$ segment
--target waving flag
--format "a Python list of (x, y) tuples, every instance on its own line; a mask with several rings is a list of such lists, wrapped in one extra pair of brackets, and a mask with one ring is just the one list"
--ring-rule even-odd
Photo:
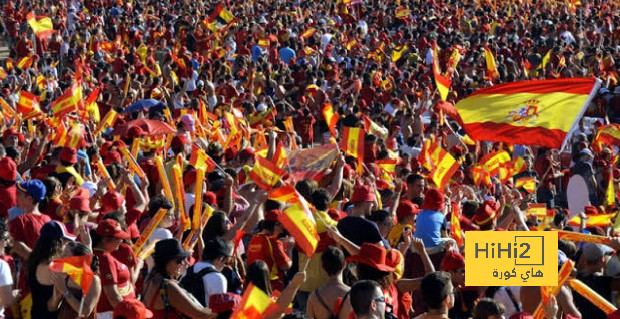
[(537, 145), (553, 148), (561, 148), (566, 143), (568, 135), (577, 124), (597, 91), (601, 81), (593, 78), (572, 78), (535, 81), (512, 82), (485, 88), (475, 92), (467, 98), (458, 102), (454, 109), (449, 105), (443, 104), (447, 114), (454, 115), (469, 136), (476, 140), (483, 140), (501, 142), (512, 144)]
[(254, 166), (250, 172), (249, 176), (258, 186), (266, 190), (269, 190), (275, 186), (283, 175), (286, 173), (284, 170), (278, 167), (273, 163), (261, 156), (256, 156)]
[(48, 36), (54, 33), (53, 24), (51, 18), (43, 15), (35, 16), (33, 12), (29, 12), (26, 17), (29, 25), (33, 30), (36, 36), (40, 38)]
[(33, 115), (42, 113), (40, 112), (38, 97), (31, 93), (27, 91), (21, 90), (20, 94), (16, 108), (17, 112), (22, 114), (25, 117), (29, 117)]
[(495, 152), (489, 153), (484, 156), (480, 159), (479, 163), (485, 171), (493, 176), (497, 174), (501, 166), (506, 163), (510, 162), (511, 158), (507, 151), (502, 151), (500, 152)]
[(534, 194), (536, 190), (536, 182), (534, 177), (524, 177), (516, 180), (515, 184), (515, 188), (518, 189), (523, 189), (528, 192), (526, 193), (533, 194)]
[(449, 94), (452, 83), (450, 79), (450, 76), (446, 76), (442, 75), (439, 64), (437, 47), (436, 43), (433, 43), (433, 53), (432, 66), (435, 83), (440, 94), (442, 101), (446, 101), (448, 94)]
[(494, 79), (499, 78), (499, 73), (497, 69), (497, 67), (494, 56), (490, 49), (485, 45), (484, 47), (486, 64), (487, 68), (487, 74), (490, 79)]
[(228, 10), (224, 6), (222, 2), (217, 4), (217, 5), (214, 11), (211, 15), (207, 20), (207, 24), (209, 28), (214, 32), (216, 32), (224, 29), (236, 21), (235, 16)]
[(600, 143), (604, 143), (610, 146), (616, 146), (620, 147), (620, 124), (612, 123), (613, 124), (603, 126), (597, 130), (596, 136), (592, 144), (597, 145), (600, 149), (601, 147)]
[(464, 240), (459, 218), (460, 214), (460, 210), (459, 205), (452, 205), (453, 207), (451, 216), (450, 227), (451, 236), (456, 242), (458, 246), (458, 247), (462, 247), (464, 244)]
[(212, 172), (216, 169), (216, 164), (210, 156), (206, 154), (204, 150), (198, 148), (192, 145), (192, 152), (189, 160), (189, 164), (197, 169), (201, 168), (205, 170), (205, 172)]
[(264, 291), (250, 283), (243, 295), (239, 307), (236, 308), (231, 315), (230, 319), (254, 319), (265, 318), (267, 313), (276, 308), (278, 308), (277, 304), (273, 302), (271, 298)]
[(337, 136), (336, 131), (336, 127), (338, 120), (338, 115), (334, 113), (333, 109), (333, 105), (329, 102), (327, 102), (323, 105), (322, 112), (322, 113), (328, 126), (331, 133), (334, 138)]
[(422, 150), (419, 156), (419, 162), (431, 172), (431, 178), (438, 188), (443, 189), (446, 184), (458, 169), (459, 165), (452, 155), (443, 149), (440, 144), (436, 142), (432, 142), (430, 141), (425, 142)]
[(359, 162), (363, 161), (365, 133), (362, 129), (358, 128), (348, 127), (344, 127), (342, 137), (340, 144), (341, 149), (345, 150), (346, 154), (357, 158)]
[(55, 117), (61, 117), (74, 111), (77, 111), (83, 103), (82, 98), (82, 90), (81, 86), (75, 81), (60, 97), (51, 103), (52, 111)]
[(61, 272), (66, 274), (82, 288), (83, 295), (86, 295), (92, 283), (94, 277), (94, 273), (90, 267), (93, 255), (89, 254), (90, 255), (75, 256), (54, 260), (49, 267), (50, 270), (56, 272)]

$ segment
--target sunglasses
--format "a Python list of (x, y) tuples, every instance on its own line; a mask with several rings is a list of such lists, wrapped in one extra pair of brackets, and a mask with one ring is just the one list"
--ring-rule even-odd
[(386, 303), (386, 300), (384, 296), (379, 297), (372, 300), (376, 302)]
[(187, 257), (178, 257), (180, 258), (176, 258), (175, 261), (176, 263), (180, 264), (187, 260)]

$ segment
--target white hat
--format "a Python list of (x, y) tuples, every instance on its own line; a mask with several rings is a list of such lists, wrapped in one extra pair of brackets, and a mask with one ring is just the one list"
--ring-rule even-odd
[(267, 108), (265, 104), (263, 103), (259, 103), (261, 104), (258, 104), (256, 108), (258, 110), (256, 111), (262, 112), (266, 110)]

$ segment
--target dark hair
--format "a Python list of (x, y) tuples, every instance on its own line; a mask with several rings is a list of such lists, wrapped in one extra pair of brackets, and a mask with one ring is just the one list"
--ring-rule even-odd
[(473, 318), (476, 319), (485, 319), (490, 316), (494, 316), (501, 315), (505, 313), (505, 309), (503, 305), (493, 299), (485, 297), (479, 300), (474, 309)]
[(444, 300), (451, 292), (449, 288), (451, 284), (451, 276), (449, 273), (441, 271), (436, 271), (428, 274), (421, 280), (420, 291), (427, 306), (431, 309), (440, 309)]
[(385, 210), (374, 210), (376, 211), (372, 211), (372, 212), (368, 219), (373, 222), (378, 223), (376, 224), (384, 222), (386, 219), (391, 217), (389, 212)]
[(228, 241), (221, 238), (216, 238), (209, 241), (205, 242), (205, 248), (202, 254), (202, 259), (205, 261), (213, 261), (218, 258), (226, 256), (223, 250), (232, 250), (232, 243)]
[(373, 300), (376, 289), (380, 290), (380, 286), (374, 281), (370, 280), (361, 280), (353, 285), (350, 291), (350, 302), (354, 313), (358, 316), (368, 315), (370, 312), (370, 305)]
[(246, 271), (246, 283), (251, 283), (258, 288), (264, 291), (267, 295), (271, 296), (273, 292), (271, 287), (270, 278), (270, 272), (268, 266), (263, 260), (257, 260), (249, 265)]
[(0, 234), (1, 234), (8, 231), (8, 220), (5, 218), (0, 218)]
[(303, 179), (295, 184), (295, 188), (307, 201), (311, 201), (314, 192), (318, 187), (318, 183), (315, 181), (311, 179)]
[[(91, 249), (86, 245), (82, 243), (74, 241), (70, 241), (68, 245), (69, 248), (72, 256), (84, 256), (93, 253)], [(97, 256), (98, 255), (93, 255), (93, 258), (90, 266), (93, 271), (94, 272), (98, 274), (99, 274), (99, 260)]]
[(381, 271), (368, 265), (362, 263), (358, 263), (357, 266), (358, 280), (371, 280), (377, 282), (383, 289), (387, 289), (393, 282), (394, 277), (391, 272), (387, 272)]
[(206, 242), (217, 237), (223, 236), (226, 232), (225, 225), (227, 219), (227, 215), (223, 212), (219, 211), (215, 211), (212, 215), (208, 220), (203, 231), (202, 236), (204, 242)]
[(172, 204), (171, 200), (166, 197), (160, 195), (156, 195), (156, 196), (151, 197), (148, 205), (148, 208), (150, 216), (153, 216), (162, 208), (169, 210), (173, 208), (173, 204)]
[(36, 274), (36, 270), (39, 264), (46, 262), (50, 262), (62, 252), (62, 238), (43, 238), (39, 237), (36, 241), (28, 260), (28, 270), (29, 274)]
[(122, 230), (127, 230), (127, 227), (125, 214), (119, 211), (112, 211), (107, 213), (103, 216), (103, 220), (110, 219), (117, 221)]
[(473, 217), (478, 209), (479, 208), (479, 204), (475, 201), (467, 200), (469, 201), (464, 202), (463, 205), (462, 209), (463, 215), (469, 219), (473, 218)]
[(424, 177), (418, 174), (414, 174), (416, 173), (409, 175), (406, 180), (406, 184), (412, 184), (418, 180), (424, 180)]
[(44, 211), (47, 210), (48, 206), (49, 206), (50, 200), (54, 193), (56, 189), (56, 187), (61, 186), (61, 183), (57, 178), (53, 177), (48, 177), (42, 181), (46, 188), (46, 192), (45, 197), (40, 203), (39, 208), (40, 211)]
[(316, 189), (312, 194), (312, 197), (311, 202), (315, 207), (318, 210), (322, 211), (326, 211), (329, 207), (329, 205), (331, 201), (331, 195), (327, 190), (323, 188), (318, 188), (320, 189)]
[(328, 246), (321, 256), (322, 267), (327, 273), (330, 276), (336, 275), (342, 271), (345, 264), (345, 259), (344, 254), (341, 249), (333, 246)]

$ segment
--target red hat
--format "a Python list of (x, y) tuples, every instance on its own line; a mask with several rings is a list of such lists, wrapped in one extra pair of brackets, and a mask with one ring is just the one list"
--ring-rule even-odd
[(120, 193), (115, 191), (109, 191), (102, 197), (101, 202), (101, 212), (104, 213), (119, 209), (122, 205), (124, 200), (125, 200), (124, 196)]
[(353, 203), (365, 201), (373, 202), (377, 199), (376, 198), (375, 194), (369, 185), (364, 185), (363, 186), (356, 188), (352, 195), (351, 200)]
[(412, 203), (411, 201), (407, 200), (402, 200), (399, 205), (396, 212), (398, 220), (399, 219), (401, 219), (418, 214), (419, 210), (418, 205)]
[(613, 175), (614, 181), (618, 181), (616, 180), (620, 179), (620, 169), (617, 168), (613, 170)]
[(132, 140), (135, 138), (143, 136), (147, 134), (141, 127), (137, 126), (132, 126), (127, 132), (127, 137)]
[(112, 141), (105, 141), (101, 146), (100, 150), (100, 154), (102, 157), (106, 157), (109, 149), (113, 144)]
[(77, 162), (77, 152), (76, 148), (70, 147), (63, 147), (59, 155), (59, 158), (61, 162), (66, 162), (72, 164), (78, 163)]
[(197, 172), (196, 170), (188, 170), (183, 176), (183, 181), (184, 185), (190, 185), (196, 182)]
[(130, 238), (130, 235), (121, 229), (121, 228), (117, 221), (112, 219), (104, 219), (98, 224), (95, 231), (97, 235), (104, 237), (112, 237), (120, 239), (126, 239)]
[[(534, 319), (533, 315), (526, 312), (515, 312), (508, 318), (511, 319)], [(613, 317), (613, 318), (619, 318), (620, 318), (620, 317)], [(612, 318), (611, 316), (607, 318)]]
[(108, 151), (106, 156), (104, 160), (104, 165), (109, 165), (115, 162), (118, 163), (122, 163), (121, 155), (118, 151), (112, 150), (110, 151)]
[(186, 137), (185, 135), (176, 135), (172, 140), (171, 144), (171, 148), (173, 149), (177, 149), (181, 148), (185, 145), (189, 144), (189, 142)]
[(330, 208), (327, 210), (327, 214), (335, 221), (339, 221), (339, 220), (344, 218), (347, 217), (347, 214), (334, 208)]
[(3, 137), (3, 139), (13, 135), (15, 135), (19, 136), (19, 133), (15, 128), (11, 127), (7, 129), (3, 132), (2, 139)]
[(351, 262), (355, 262), (364, 264), (372, 267), (376, 269), (381, 271), (388, 272), (394, 271), (394, 268), (387, 265), (386, 262), (386, 251), (384, 247), (379, 245), (365, 242), (362, 245), (357, 255), (353, 256), (347, 258), (346, 261)]
[(591, 215), (598, 214), (598, 211), (596, 207), (594, 206), (589, 205), (584, 207), (584, 213), (587, 215)]
[(153, 317), (153, 313), (148, 309), (139, 300), (133, 299), (128, 299), (122, 301), (118, 303), (114, 309), (113, 314), (114, 318), (121, 317), (128, 319), (145, 319)]
[(240, 160), (246, 159), (251, 157), (252, 159), (255, 155), (255, 151), (251, 148), (245, 148), (240, 151), (237, 154)]
[(282, 211), (275, 209), (273, 209), (266, 212), (264, 218), (265, 221), (278, 221), (278, 217), (282, 214)]
[(465, 268), (465, 265), (464, 258), (459, 252), (454, 250), (449, 250), (445, 255), (442, 261), (441, 266), (441, 270), (444, 271), (457, 270), (455, 269)]
[(223, 293), (213, 294), (209, 296), (209, 307), (213, 313), (221, 313), (234, 310), (238, 307), (241, 301), (241, 297), (240, 295), (228, 292), (229, 293)]
[(217, 196), (214, 192), (208, 191), (204, 193), (203, 197), (203, 201), (208, 204), (216, 207), (218, 206), (217, 203)]
[(69, 208), (71, 210), (76, 210), (84, 212), (88, 212), (90, 213), (91, 211), (89, 203), (90, 203), (89, 198), (81, 196), (77, 196), (72, 198), (71, 197)]
[(4, 180), (5, 181), (12, 182), (16, 180), (17, 174), (17, 166), (13, 160), (9, 157), (5, 157), (1, 159), (0, 160), (0, 179)]
[(496, 214), (499, 209), (499, 204), (495, 200), (491, 199), (487, 199), (478, 209), (474, 215), (472, 219), (473, 222), (480, 226), (487, 224), (496, 218)]
[(445, 207), (444, 195), (442, 191), (432, 188), (426, 192), (423, 203), (421, 207), (422, 211), (426, 209), (439, 211), (444, 209)]

